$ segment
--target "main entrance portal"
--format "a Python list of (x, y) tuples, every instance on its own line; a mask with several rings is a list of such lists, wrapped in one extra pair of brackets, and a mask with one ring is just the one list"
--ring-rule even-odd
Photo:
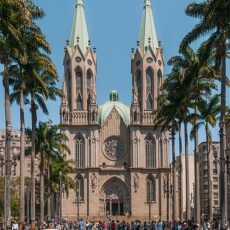
[(129, 200), (129, 196), (127, 192), (127, 189), (124, 183), (118, 179), (117, 178), (113, 178), (106, 182), (101, 191), (101, 205), (103, 202), (103, 209), (104, 214), (115, 215), (123, 215), (128, 211), (130, 210)]
[(106, 213), (110, 213), (110, 215), (123, 215), (124, 213), (124, 206), (123, 202), (122, 202), (118, 199), (117, 198), (115, 195), (110, 195), (112, 196), (107, 197), (106, 202)]

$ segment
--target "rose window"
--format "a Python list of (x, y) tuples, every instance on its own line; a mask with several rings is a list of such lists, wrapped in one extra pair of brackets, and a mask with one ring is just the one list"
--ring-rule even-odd
[(119, 137), (114, 136), (106, 139), (104, 143), (104, 152), (106, 156), (107, 157), (112, 160), (117, 160), (123, 157), (125, 153), (125, 146), (123, 142)]

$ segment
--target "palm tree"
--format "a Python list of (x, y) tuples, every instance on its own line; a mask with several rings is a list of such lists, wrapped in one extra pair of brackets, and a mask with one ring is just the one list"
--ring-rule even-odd
[(11, 128), (12, 130), (11, 121), (10, 96), (9, 83), (9, 67), (10, 63), (18, 57), (19, 53), (23, 54), (22, 44), (21, 37), (20, 28), (27, 24), (30, 25), (31, 19), (31, 14), (29, 10), (26, 5), (25, 1), (21, 0), (2, 0), (0, 4), (0, 63), (4, 65), (3, 76), (3, 84), (5, 91), (5, 111), (6, 133), (6, 162), (5, 191), (5, 226), (9, 227), (11, 226), (10, 211), (10, 191), (11, 169), (10, 161), (11, 159), (10, 151), (11, 135)]
[(220, 96), (216, 95), (208, 99), (200, 98), (200, 99), (197, 103), (197, 105), (199, 113), (197, 114), (197, 118), (199, 122), (196, 124), (197, 128), (198, 128), (203, 125), (205, 126), (206, 140), (207, 149), (207, 153), (208, 165), (207, 164), (208, 170), (208, 211), (209, 219), (211, 220), (213, 219), (212, 214), (212, 199), (211, 195), (212, 188), (211, 190), (212, 184), (211, 180), (210, 153), (212, 140), (212, 136), (211, 133), (209, 129), (209, 126), (214, 127), (216, 126), (218, 119), (219, 114), (221, 110), (221, 107), (219, 103), (219, 97)]
[[(40, 55), (40, 61), (42, 63), (41, 58), (42, 56), (39, 49), (44, 48), (42, 49), (48, 50), (50, 49), (48, 44), (45, 40), (41, 33), (39, 28), (35, 25), (33, 25), (33, 28), (31, 28), (29, 33), (23, 33), (24, 44), (27, 54), (28, 58), (23, 63), (19, 60), (17, 65), (10, 66), (10, 75), (13, 86), (14, 91), (11, 95), (11, 101), (17, 101), (18, 104), (20, 104), (20, 114), (21, 132), (20, 159), (20, 222), (24, 224), (25, 217), (24, 206), (25, 208), (24, 201), (24, 159), (24, 149), (25, 135), (24, 112), (24, 92), (26, 88), (26, 81), (33, 76), (31, 76), (31, 72), (33, 71), (33, 67), (39, 60), (33, 60), (36, 56)], [(35, 81), (41, 81), (38, 79), (32, 79)], [(42, 14), (42, 12), (39, 13)]]
[(62, 218), (62, 193), (65, 192), (68, 198), (70, 188), (71, 189), (75, 189), (76, 191), (76, 181), (69, 176), (70, 174), (75, 172), (75, 170), (74, 165), (75, 165), (74, 161), (70, 160), (66, 160), (66, 156), (64, 154), (63, 156), (54, 158), (52, 164), (50, 180), (51, 182), (51, 190), (55, 193), (58, 198), (58, 200), (56, 210), (58, 213), (59, 220), (63, 219)]
[(51, 161), (53, 167), (53, 160), (60, 159), (64, 153), (70, 153), (70, 149), (66, 146), (65, 142), (68, 140), (67, 136), (63, 133), (59, 133), (60, 127), (57, 125), (52, 125), (51, 122), (46, 123), (42, 123), (40, 122), (38, 127), (36, 131), (36, 154), (40, 154), (40, 222), (43, 223), (44, 221), (44, 178), (45, 170), (46, 168), (47, 175), (47, 179), (48, 183), (47, 187), (48, 191), (48, 218), (50, 218), (50, 187), (51, 189), (50, 180), (50, 171)]
[(214, 49), (216, 53), (216, 66), (220, 74), (221, 78), (221, 104), (220, 127), (220, 154), (221, 162), (220, 169), (221, 167), (220, 178), (220, 197), (221, 221), (222, 228), (224, 228), (226, 217), (226, 204), (225, 197), (226, 189), (225, 170), (225, 166), (224, 162), (226, 145), (225, 134), (226, 133), (225, 128), (226, 99), (226, 63), (227, 49), (226, 42), (230, 37), (230, 18), (229, 14), (230, 8), (230, 2), (227, 0), (220, 1), (214, 0), (206, 0), (200, 3), (195, 3), (189, 4), (186, 10), (186, 14), (189, 16), (194, 17), (199, 19), (199, 23), (195, 26), (193, 30), (186, 35), (181, 44), (181, 49), (183, 49), (187, 46), (192, 42), (203, 36), (207, 35), (209, 36), (207, 49), (207, 53), (206, 57), (208, 58), (212, 50)]
[[(168, 64), (173, 66), (171, 73), (168, 76), (164, 83), (163, 88), (168, 94), (167, 96), (171, 102), (174, 107), (179, 108), (174, 113), (174, 117), (176, 116), (178, 120), (179, 125), (179, 132), (182, 120), (184, 122), (185, 148), (185, 152), (186, 160), (185, 164), (186, 168), (186, 207), (187, 219), (190, 218), (190, 207), (189, 203), (190, 199), (189, 194), (189, 186), (188, 179), (189, 181), (188, 163), (188, 130), (187, 128), (190, 121), (190, 108), (194, 103), (193, 101), (200, 97), (203, 93), (210, 92), (212, 88), (216, 88), (214, 81), (209, 77), (213, 75), (213, 70), (208, 64), (208, 62), (203, 60), (203, 51), (207, 44), (204, 43), (199, 50), (195, 53), (192, 49), (188, 47), (180, 52), (180, 55), (175, 56), (171, 58), (168, 62)], [(198, 143), (198, 138), (196, 134), (196, 139), (195, 143)], [(180, 153), (181, 151), (181, 143), (180, 145)], [(196, 186), (197, 190), (198, 192), (198, 186)]]

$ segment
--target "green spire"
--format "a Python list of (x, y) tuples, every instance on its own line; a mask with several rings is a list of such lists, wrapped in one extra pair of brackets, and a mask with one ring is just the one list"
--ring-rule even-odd
[(150, 44), (155, 54), (158, 47), (158, 41), (155, 27), (152, 10), (151, 5), (151, 0), (144, 0), (144, 8), (141, 25), (140, 35), (139, 37), (140, 47), (142, 50), (144, 54), (147, 46), (148, 47)]
[(71, 33), (69, 43), (70, 47), (74, 48), (77, 45), (77, 43), (85, 55), (86, 49), (88, 46), (89, 40), (89, 36), (87, 28), (86, 18), (85, 17), (83, 0), (77, 0), (76, 6), (75, 9), (73, 21)]

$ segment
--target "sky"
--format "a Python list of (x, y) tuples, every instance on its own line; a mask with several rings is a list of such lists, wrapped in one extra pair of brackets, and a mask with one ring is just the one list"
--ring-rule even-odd
[[(97, 100), (99, 105), (108, 100), (109, 92), (114, 89), (118, 91), (120, 96), (120, 100), (126, 104), (130, 105), (131, 101), (131, 48), (136, 48), (136, 41), (138, 40), (144, 0), (84, 0), (86, 18), (91, 42), (97, 49), (97, 57), (98, 65), (97, 80), (96, 84), (97, 88)], [(193, 28), (197, 21), (194, 19), (186, 16), (184, 12), (187, 5), (193, 1), (189, 0), (152, 0), (153, 13), (158, 37), (164, 50), (164, 58), (166, 64), (170, 57), (177, 54), (179, 45), (184, 36)], [(34, 0), (38, 5), (44, 9), (46, 17), (38, 22), (41, 28), (52, 48), (52, 52), (51, 57), (56, 66), (60, 79), (59, 86), (61, 87), (63, 80), (63, 65), (64, 49), (66, 42), (69, 38), (71, 29), (74, 10), (76, 0)], [(48, 117), (39, 112), (38, 117), (40, 121), (46, 121), (50, 118), (54, 123), (59, 123), (59, 112), (60, 100), (53, 102), (48, 102), (49, 115)], [(0, 125), (0, 129), (4, 129), (4, 91), (1, 83), (0, 88)], [(13, 103), (12, 110), (12, 125), (14, 129), (18, 129), (20, 124), (19, 121), (19, 106)], [(31, 122), (29, 108), (26, 108), (26, 126), (30, 128)], [(218, 129), (213, 129), (213, 139), (218, 141)], [(165, 65), (165, 77), (170, 71), (170, 67)], [(189, 146), (189, 151), (193, 152), (193, 145), (191, 142)], [(200, 135), (200, 142), (205, 140), (205, 135)], [(227, 70), (228, 76), (230, 71), (228, 59), (228, 68)], [(229, 89), (227, 103), (229, 106)], [(197, 41), (194, 46), (196, 48)]]

